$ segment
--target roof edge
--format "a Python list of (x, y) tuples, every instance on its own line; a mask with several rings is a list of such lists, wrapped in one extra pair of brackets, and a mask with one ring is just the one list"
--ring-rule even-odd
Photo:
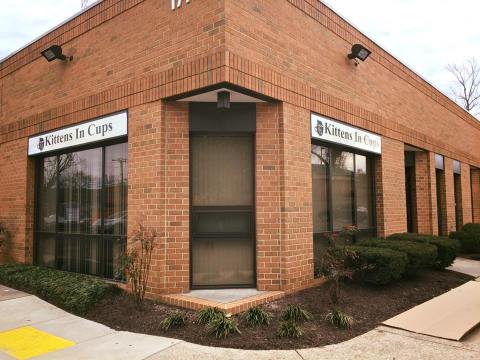
[(480, 118), (478, 118), (469, 112), (457, 103), (441, 89), (434, 85), (422, 75), (413, 69), (413, 67), (409, 65), (403, 60), (399, 57), (393, 54), (391, 50), (387, 49), (382, 45), (381, 45), (370, 36), (353, 22), (339, 12), (334, 6), (330, 4), (330, 0), (317, 0), (323, 4), (327, 7), (341, 19), (351, 26), (363, 36), (369, 40), (395, 60), (407, 69), (417, 76), (428, 85), (445, 97), (454, 104), (471, 118), (476, 121), (480, 123)]
[(74, 14), (68, 18), (52, 28), (40, 35), (35, 38), (23, 46), (12, 52), (0, 60), (0, 64), (11, 58), (27, 48), (44, 37), (68, 23), (89, 10), (94, 7), (100, 4), (104, 0), (96, 0), (96, 1), (84, 8)]

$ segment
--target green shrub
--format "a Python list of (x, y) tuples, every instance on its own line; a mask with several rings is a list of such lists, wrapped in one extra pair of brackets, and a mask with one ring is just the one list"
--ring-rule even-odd
[(422, 243), (427, 243), (436, 246), (437, 250), (437, 257), (433, 265), (435, 268), (442, 269), (447, 267), (451, 265), (454, 261), (460, 249), (460, 242), (456, 239), (431, 235), (408, 233), (401, 233), (399, 234), (393, 234), (388, 237), (389, 240), (405, 240)]
[(356, 278), (375, 285), (384, 285), (400, 279), (403, 275), (405, 273), (408, 262), (408, 258), (406, 254), (402, 252), (386, 248), (374, 247), (352, 246), (348, 246), (347, 249), (355, 253), (357, 257), (349, 259), (349, 266), (356, 270), (355, 277)]
[(277, 335), (280, 337), (284, 337), (297, 338), (303, 336), (303, 332), (300, 328), (294, 321), (289, 320), (287, 321), (282, 321), (277, 331)]
[(270, 324), (271, 316), (270, 314), (259, 307), (257, 306), (252, 306), (254, 307), (250, 307), (243, 315), (243, 318), (247, 325), (251, 327), (256, 327), (262, 325), (268, 325)]
[(235, 321), (232, 319), (225, 316), (217, 316), (211, 320), (209, 324), (210, 334), (214, 334), (216, 338), (225, 338), (229, 335), (234, 333), (241, 334), (241, 333)]
[(216, 307), (205, 307), (197, 311), (197, 321), (199, 324), (206, 325), (211, 322), (214, 318), (219, 317), (226, 317), (225, 313), (223, 311)]
[(299, 322), (312, 320), (313, 318), (312, 314), (307, 311), (297, 304), (288, 304), (287, 307), (283, 313), (282, 318), (283, 320), (288, 321)]
[(469, 223), (464, 225), (460, 231), (450, 233), (450, 239), (456, 239), (460, 241), (461, 248), (461, 252), (466, 254), (473, 253), (480, 253), (480, 224)]
[(168, 314), (165, 319), (161, 322), (161, 326), (163, 330), (168, 330), (172, 328), (179, 327), (181, 327), (185, 325), (187, 320), (185, 314), (179, 312), (179, 311), (175, 311)]
[(408, 258), (408, 265), (406, 269), (406, 273), (413, 273), (420, 269), (432, 266), (437, 258), (437, 248), (433, 245), (426, 243), (421, 243), (409, 241), (374, 239), (364, 239), (357, 244), (361, 246), (387, 248), (405, 253)]
[(461, 230), (467, 232), (467, 233), (480, 234), (480, 224), (476, 223), (467, 223), (463, 225)]
[(334, 309), (332, 310), (326, 314), (325, 319), (327, 321), (331, 324), (337, 327), (342, 328), (351, 328), (353, 325), (353, 318), (345, 313), (338, 309)]
[(86, 275), (66, 272), (53, 269), (23, 264), (5, 264), (0, 266), (0, 283), (18, 289), (31, 293), (66, 310), (82, 316), (100, 300), (107, 295), (119, 290), (117, 286), (100, 279)]

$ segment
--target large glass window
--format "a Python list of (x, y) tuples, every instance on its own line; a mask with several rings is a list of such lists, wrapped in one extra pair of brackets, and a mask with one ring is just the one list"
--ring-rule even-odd
[(315, 265), (318, 271), (321, 265), (320, 261), (323, 252), (328, 243), (327, 238), (329, 233), (339, 231), (346, 225), (356, 225), (360, 230), (360, 236), (369, 235), (374, 235), (374, 200), (372, 166), (372, 159), (362, 154), (358, 154), (333, 147), (312, 144), (311, 158), (312, 170), (312, 200)]
[(65, 270), (90, 274), (114, 279), (118, 266), (118, 260), (126, 241), (127, 207), (127, 142), (109, 146), (67, 153), (40, 159), (39, 170), (40, 177), (37, 196), (38, 206), (36, 233), (37, 261), (40, 265), (54, 267)]
[(333, 230), (337, 231), (341, 230), (343, 226), (350, 224), (350, 225), (354, 224), (353, 214), (354, 196), (353, 184), (354, 178), (354, 154), (349, 152), (332, 149), (332, 208)]
[(329, 230), (328, 221), (329, 219), (328, 206), (329, 168), (330, 156), (329, 148), (322, 147), (317, 145), (312, 145), (311, 157), (312, 169), (312, 189), (313, 195), (312, 199), (313, 209), (313, 233), (322, 233)]
[(373, 192), (372, 177), (371, 162), (366, 156), (357, 154), (355, 156), (355, 174), (356, 210), (356, 223), (359, 229), (367, 229), (372, 228), (374, 223), (373, 214)]

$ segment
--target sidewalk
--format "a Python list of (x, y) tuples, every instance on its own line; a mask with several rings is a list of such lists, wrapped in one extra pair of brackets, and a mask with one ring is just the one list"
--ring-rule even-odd
[(283, 351), (257, 351), (217, 348), (197, 345), (174, 339), (113, 330), (105, 326), (70, 314), (34, 296), (0, 286), (0, 360), (11, 359), (95, 359), (155, 360), (162, 359), (203, 359), (262, 359), (295, 359), (299, 360), (320, 359), (440, 359), (445, 360), (480, 359), (480, 328), (461, 342), (442, 340), (381, 326), (361, 336), (339, 344), (317, 348)]
[(458, 272), (473, 276), (474, 277), (479, 278), (480, 276), (480, 261), (467, 259), (465, 258), (457, 257), (454, 262), (451, 266), (447, 268), (449, 270)]

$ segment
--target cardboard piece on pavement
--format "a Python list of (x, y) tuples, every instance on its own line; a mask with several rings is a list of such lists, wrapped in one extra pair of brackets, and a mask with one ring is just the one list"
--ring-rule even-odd
[(459, 340), (469, 331), (480, 323), (480, 281), (469, 281), (463, 285), (413, 308), (386, 321), (382, 324), (389, 326), (402, 329), (413, 332), (437, 337), (446, 339)]

